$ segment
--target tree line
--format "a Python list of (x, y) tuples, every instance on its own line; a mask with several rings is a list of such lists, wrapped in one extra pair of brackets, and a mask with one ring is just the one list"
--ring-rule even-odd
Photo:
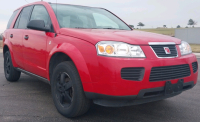
[[(193, 26), (197, 25), (197, 22), (192, 19), (189, 19), (187, 26), (188, 25), (191, 27), (195, 27)], [(141, 26), (142, 27), (146, 25), (141, 22), (139, 22), (137, 26), (139, 26), (141, 30)], [(128, 25), (132, 28), (134, 28), (134, 25)], [(165, 25), (163, 25), (163, 28), (167, 28), (167, 26)], [(179, 25), (175, 28), (181, 28), (181, 26)], [(188, 26), (184, 27), (187, 28), (188, 28)], [(138, 28), (137, 27), (137, 29), (138, 29)]]

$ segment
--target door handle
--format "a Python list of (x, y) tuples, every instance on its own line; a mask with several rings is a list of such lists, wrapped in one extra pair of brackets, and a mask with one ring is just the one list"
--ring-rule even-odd
[(27, 40), (29, 39), (29, 36), (27, 35), (25, 35), (24, 39)]
[(11, 33), (10, 38), (13, 38), (13, 34), (12, 35)]

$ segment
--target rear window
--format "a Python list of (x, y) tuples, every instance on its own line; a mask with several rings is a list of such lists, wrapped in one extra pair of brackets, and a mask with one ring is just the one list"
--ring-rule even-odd
[(7, 29), (9, 29), (11, 25), (11, 24), (19, 11), (20, 10), (15, 10), (17, 11), (14, 11), (11, 17), (8, 22), (7, 27)]

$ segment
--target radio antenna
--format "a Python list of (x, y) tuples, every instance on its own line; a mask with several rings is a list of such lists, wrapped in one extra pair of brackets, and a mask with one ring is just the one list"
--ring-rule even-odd
[(56, 18), (57, 16), (57, 0), (56, 1)]

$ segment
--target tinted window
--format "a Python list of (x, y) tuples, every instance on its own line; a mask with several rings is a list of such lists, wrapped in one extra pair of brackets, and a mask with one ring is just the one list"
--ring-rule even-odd
[(9, 20), (8, 24), (7, 25), (7, 29), (9, 29), (11, 25), (11, 24), (13, 21), (15, 17), (19, 11), (20, 10), (15, 10), (17, 11), (14, 11), (10, 19)]
[(50, 19), (49, 15), (45, 7), (41, 5), (36, 5), (33, 10), (31, 17), (30, 21), (31, 20), (43, 20), (45, 22), (45, 26), (49, 25)]
[(21, 12), (18, 17), (16, 22), (15, 23), (14, 28), (18, 28), (20, 18), (21, 14)]
[(32, 7), (33, 6), (28, 6), (30, 7), (25, 7), (22, 11), (20, 17), (18, 28), (22, 29), (26, 29), (27, 27), (27, 25), (30, 14)]

